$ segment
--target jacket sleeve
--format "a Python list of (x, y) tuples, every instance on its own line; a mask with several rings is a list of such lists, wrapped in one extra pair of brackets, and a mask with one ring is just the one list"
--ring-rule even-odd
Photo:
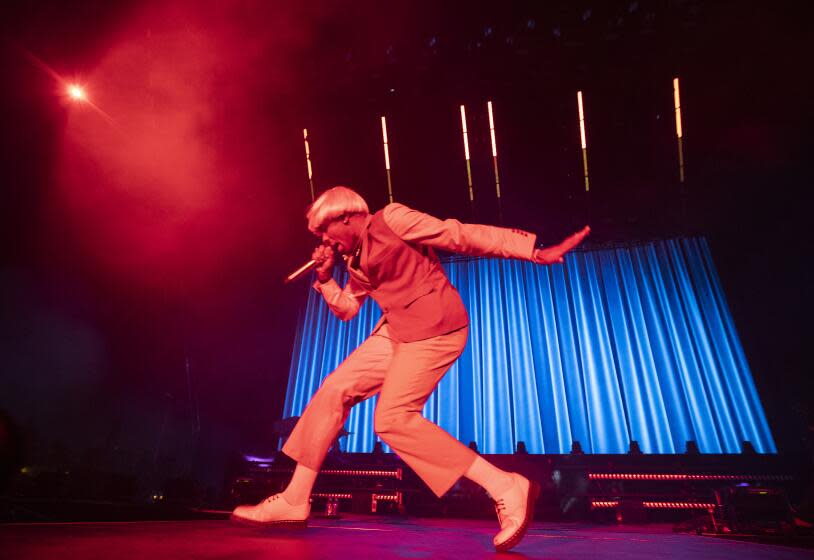
[(393, 203), (384, 208), (384, 220), (391, 230), (405, 241), (429, 246), (446, 251), (478, 256), (490, 256), (531, 260), (537, 235), (520, 230), (473, 224), (466, 224), (454, 219), (441, 220), (398, 203)]
[(332, 278), (327, 282), (323, 284), (317, 281), (313, 284), (314, 289), (322, 295), (332, 313), (343, 321), (347, 321), (351, 319), (356, 315), (367, 296), (367, 292), (361, 289), (354, 283), (353, 279), (349, 279), (344, 288), (340, 288), (336, 281)]

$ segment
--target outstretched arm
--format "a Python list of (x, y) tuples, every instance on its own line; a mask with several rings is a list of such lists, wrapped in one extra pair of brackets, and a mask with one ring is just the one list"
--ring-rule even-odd
[(384, 219), (388, 226), (400, 237), (406, 241), (447, 251), (477, 256), (491, 256), (532, 260), (536, 235), (524, 231), (477, 224), (466, 224), (454, 219), (441, 220), (430, 215), (409, 208), (401, 204), (395, 203), (387, 206), (384, 210)]
[(396, 234), (406, 241), (452, 252), (480, 256), (491, 256), (529, 260), (541, 264), (550, 264), (561, 263), (565, 253), (577, 246), (591, 230), (587, 226), (558, 245), (541, 249), (534, 249), (536, 235), (521, 230), (474, 224), (466, 224), (453, 219), (442, 220), (397, 203), (388, 205), (384, 210), (384, 217), (387, 224)]

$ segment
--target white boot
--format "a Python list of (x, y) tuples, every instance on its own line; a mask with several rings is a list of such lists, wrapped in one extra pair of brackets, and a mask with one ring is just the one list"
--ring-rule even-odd
[(540, 492), (540, 487), (538, 483), (530, 481), (517, 473), (510, 473), (515, 480), (510, 488), (503, 492), (500, 496), (494, 497), (496, 511), (501, 529), (493, 539), (494, 546), (499, 551), (506, 551), (518, 544), (523, 537), (534, 514), (534, 504)]
[(307, 520), (310, 513), (310, 502), (306, 501), (303, 505), (295, 506), (289, 504), (281, 494), (276, 494), (255, 505), (243, 505), (236, 507), (231, 516), (232, 521), (258, 526), (283, 526), (293, 528), (303, 528), (307, 526)]

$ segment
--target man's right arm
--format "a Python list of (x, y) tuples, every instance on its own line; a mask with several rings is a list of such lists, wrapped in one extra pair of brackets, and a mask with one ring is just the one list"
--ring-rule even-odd
[(313, 285), (314, 289), (321, 293), (332, 313), (342, 320), (347, 321), (351, 319), (356, 315), (367, 296), (367, 292), (358, 287), (351, 278), (344, 288), (340, 288), (336, 281), (332, 277), (329, 280), (323, 283), (318, 280)]

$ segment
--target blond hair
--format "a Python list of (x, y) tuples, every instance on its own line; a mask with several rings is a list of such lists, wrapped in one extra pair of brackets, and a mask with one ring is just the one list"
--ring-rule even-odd
[(369, 209), (367, 203), (360, 195), (348, 187), (336, 186), (322, 193), (309, 207), (306, 213), (309, 229), (312, 233), (319, 234), (321, 229), (326, 223), (343, 215), (356, 213), (369, 214)]

